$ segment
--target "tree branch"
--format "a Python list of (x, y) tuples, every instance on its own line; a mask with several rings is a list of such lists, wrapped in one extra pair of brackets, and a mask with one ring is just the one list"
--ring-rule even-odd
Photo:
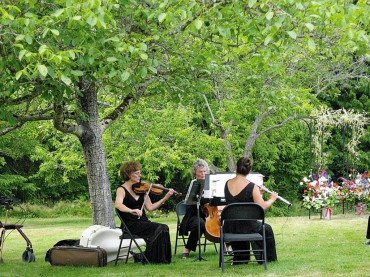
[(270, 126), (261, 131), (262, 132), (257, 133), (257, 138), (261, 136), (263, 134), (273, 129), (281, 127), (287, 123), (289, 121), (297, 119), (297, 117), (295, 116), (291, 116), (289, 117), (288, 117), (279, 123), (276, 124), (272, 126)]
[[(53, 119), (54, 127), (58, 130), (64, 133), (75, 134), (79, 139), (82, 135), (82, 129), (75, 125), (71, 124), (66, 124), (65, 121), (68, 117), (66, 116), (64, 103), (54, 103), (54, 112)], [(73, 115), (72, 119), (76, 119), (75, 115), (74, 117)]]
[(23, 103), (26, 102), (28, 103), (29, 102), (37, 97), (42, 94), (42, 91), (36, 91), (38, 92), (34, 92), (31, 94), (27, 95), (14, 99), (13, 99), (9, 101), (2, 100), (0, 101), (0, 105), (18, 105)]
[(131, 94), (127, 95), (117, 107), (109, 114), (102, 119), (100, 123), (101, 124), (102, 132), (104, 132), (113, 122), (127, 111), (131, 105), (133, 101), (138, 99), (144, 95), (147, 90), (147, 89), (152, 82), (156, 79), (152, 78), (137, 86), (135, 95)]
[(101, 120), (101, 125), (103, 132), (107, 128), (118, 118), (127, 111), (131, 104), (133, 102), (134, 98), (132, 94), (128, 94), (123, 100), (115, 109), (115, 110)]
[(2, 136), (10, 132), (21, 128), (24, 123), (18, 123), (15, 125), (10, 127), (4, 128), (0, 130), (0, 136)]

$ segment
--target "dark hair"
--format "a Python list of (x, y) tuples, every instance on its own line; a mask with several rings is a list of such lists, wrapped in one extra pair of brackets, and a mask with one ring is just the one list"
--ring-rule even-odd
[(249, 174), (252, 168), (252, 162), (249, 158), (243, 157), (237, 161), (237, 165), (236, 172), (237, 173), (245, 175)]
[(130, 175), (131, 173), (136, 171), (141, 170), (142, 167), (140, 163), (135, 161), (131, 161), (124, 163), (120, 168), (120, 175), (123, 180), (126, 181), (130, 179)]

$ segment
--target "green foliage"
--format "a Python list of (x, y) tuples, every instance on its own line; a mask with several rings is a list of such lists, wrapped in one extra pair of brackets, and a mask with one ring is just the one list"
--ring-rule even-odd
[[(11, 216), (14, 218), (47, 218), (76, 217), (91, 217), (91, 204), (89, 201), (76, 199), (71, 201), (65, 201), (51, 202), (51, 201), (41, 204), (20, 203), (16, 202), (13, 204), (13, 208), (11, 211)], [(166, 208), (167, 204), (166, 202), (166, 206), (162, 207), (161, 210), (157, 210), (153, 212), (147, 212), (147, 216), (152, 219), (157, 218), (162, 218), (168, 216), (169, 212)], [(4, 207), (0, 205), (0, 210), (3, 215), (4, 212)], [(173, 207), (170, 208), (173, 210)]]
[[(145, 165), (143, 171), (147, 179), (184, 189), (191, 177), (189, 169), (195, 158), (203, 158), (220, 171), (228, 171), (227, 157), (235, 160), (243, 154), (254, 123), (265, 112), (276, 111), (263, 119), (257, 130), (258, 134), (292, 116), (308, 115), (317, 106), (326, 105), (337, 109), (341, 107), (365, 110), (369, 107), (368, 57), (369, 47), (369, 7), (365, 0), (357, 1), (231, 1), (220, 4), (216, 1), (83, 1), (70, 0), (40, 5), (37, 1), (5, 2), (0, 10), (1, 40), (0, 67), (4, 69), (0, 74), (0, 131), (15, 127), (27, 120), (57, 120), (56, 108), (63, 106), (63, 124), (74, 127), (82, 125), (90, 120), (89, 116), (81, 111), (81, 104), (77, 100), (89, 87), (97, 91), (99, 117), (110, 119), (113, 112), (121, 111), (122, 99), (131, 94), (135, 100), (124, 113), (104, 134), (109, 175), (113, 187), (119, 184), (118, 169), (121, 163), (130, 159), (136, 159)], [(86, 199), (88, 194), (84, 155), (77, 139), (59, 134), (51, 124), (28, 123), (22, 131), (7, 134), (0, 139), (2, 191), (21, 195), (23, 199), (45, 201), (49, 199)], [(291, 200), (297, 197), (298, 181), (312, 166), (309, 132), (304, 123), (291, 122), (283, 127), (262, 134), (251, 147), (255, 168), (268, 178), (266, 184)], [(330, 154), (330, 166), (333, 171), (339, 170), (340, 136), (337, 132), (327, 147)], [(347, 162), (367, 170), (370, 159), (368, 152), (369, 133), (362, 138), (359, 160)], [(205, 95), (217, 123), (231, 132), (225, 137), (215, 123), (204, 101)], [(231, 146), (231, 153), (225, 148), (228, 142)]]
[(0, 195), (13, 195), (13, 193), (24, 186), (26, 181), (26, 177), (25, 179), (24, 177), (12, 174), (3, 174), (1, 175), (0, 176)]
[(76, 197), (76, 194), (84, 194), (87, 198), (87, 183), (85, 177), (86, 174), (84, 166), (83, 156), (79, 144), (71, 137), (54, 134), (57, 139), (46, 140), (51, 137), (49, 132), (45, 138), (41, 132), (40, 135), (40, 139), (45, 142), (41, 147), (37, 147), (34, 153), (31, 157), (33, 161), (40, 164), (39, 169), (31, 178), (36, 181), (41, 179), (44, 184), (41, 188), (40, 196), (44, 199), (47, 197), (51, 200), (58, 199), (67, 199), (70, 197)]
[(20, 203), (22, 204), (15, 203), (11, 212), (12, 216), (18, 218), (26, 217), (27, 218), (47, 218), (72, 217), (91, 217), (91, 205), (88, 201), (84, 200), (75, 200), (73, 201), (68, 201), (50, 202), (47, 204), (41, 204)]
[(192, 178), (190, 171), (191, 165), (196, 158), (203, 158), (211, 162), (217, 159), (221, 159), (224, 150), (222, 141), (218, 139), (208, 135), (194, 126), (194, 122), (200, 114), (195, 112), (191, 107), (187, 108), (174, 104), (168, 104), (164, 107), (156, 106), (162, 104), (148, 104), (141, 100), (138, 105), (117, 122), (116, 126), (124, 125), (119, 128), (112, 126), (105, 138), (107, 152), (109, 152), (112, 159), (109, 167), (114, 169), (112, 171), (113, 176), (118, 174), (117, 169), (119, 165), (128, 160), (135, 159), (143, 164), (143, 177), (151, 181), (160, 181), (167, 185), (171, 184), (171, 180), (175, 179), (177, 174), (189, 179)]
[(7, 134), (0, 139), (1, 146), (5, 154), (5, 162), (0, 168), (0, 194), (16, 197), (24, 201), (41, 202), (68, 199), (88, 198), (88, 190), (83, 158), (79, 145), (72, 137), (64, 136), (56, 132), (47, 124), (31, 124), (19, 131)]

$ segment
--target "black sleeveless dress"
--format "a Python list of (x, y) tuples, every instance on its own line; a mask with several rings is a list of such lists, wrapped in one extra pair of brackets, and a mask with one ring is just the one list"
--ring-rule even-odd
[[(145, 211), (143, 208), (143, 213), (141, 217), (136, 216), (129, 213), (118, 211), (126, 224), (131, 233), (140, 237), (144, 239), (146, 243), (146, 247), (145, 254), (150, 263), (154, 263), (158, 264), (163, 263), (171, 263), (171, 244), (169, 232), (169, 228), (167, 225), (159, 223), (149, 221), (149, 220), (145, 213)], [(141, 209), (144, 201), (144, 195), (139, 196), (137, 201), (125, 188), (121, 186), (125, 191), (125, 197), (123, 201), (123, 204), (131, 209)]]
[[(225, 195), (225, 199), (227, 203), (247, 202), (253, 202), (253, 191), (255, 184), (251, 182), (238, 194), (234, 196), (229, 192), (228, 183), (227, 181), (224, 190)], [(277, 261), (276, 247), (275, 243), (274, 234), (271, 226), (266, 223), (265, 224), (266, 245), (267, 259), (269, 262), (273, 261)], [(247, 232), (259, 232), (262, 236), (262, 224), (258, 221), (254, 221), (256, 222), (246, 225), (238, 225), (232, 226), (232, 232), (240, 233)], [(231, 245), (234, 250), (249, 250), (250, 246), (249, 242), (238, 242), (236, 243), (232, 243)], [(233, 260), (244, 260), (249, 259), (249, 256), (244, 254), (244, 255), (235, 256)], [(262, 247), (261, 242), (253, 242), (260, 248)]]

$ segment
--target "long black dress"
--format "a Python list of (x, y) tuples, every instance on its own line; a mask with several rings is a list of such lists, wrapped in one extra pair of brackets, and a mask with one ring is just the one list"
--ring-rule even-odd
[[(159, 223), (149, 221), (145, 213), (144, 209), (141, 217), (136, 216), (129, 213), (118, 211), (132, 234), (136, 235), (144, 239), (146, 243), (146, 247), (145, 254), (150, 263), (171, 263), (171, 244), (169, 232), (169, 228), (167, 225)], [(121, 186), (125, 191), (125, 197), (123, 201), (123, 204), (131, 209), (141, 209), (144, 201), (144, 195), (140, 195), (137, 201), (127, 190), (127, 189)]]
[[(237, 195), (233, 196), (230, 192), (228, 187), (228, 183), (227, 181), (224, 189), (225, 195), (225, 199), (227, 203), (248, 202), (253, 202), (253, 191), (255, 184), (251, 182)], [(276, 248), (275, 243), (274, 234), (271, 226), (265, 223), (266, 246), (267, 258), (269, 262), (277, 260)], [(258, 220), (252, 224), (248, 225), (243, 225), (233, 226), (233, 232), (238, 232), (242, 233), (245, 232), (259, 232), (262, 236), (262, 225)], [(235, 250), (249, 250), (250, 246), (249, 242), (237, 242), (235, 243), (231, 243), (232, 248)], [(249, 259), (249, 255), (243, 254), (245, 255), (234, 255), (234, 260), (244, 260)], [(259, 248), (263, 248), (261, 242), (255, 242)]]

